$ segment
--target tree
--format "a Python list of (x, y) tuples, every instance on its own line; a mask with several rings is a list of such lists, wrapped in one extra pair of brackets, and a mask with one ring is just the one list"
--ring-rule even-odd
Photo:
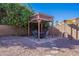
[(7, 4), (2, 3), (1, 5), (0, 3), (0, 24), (14, 25), (20, 27), (27, 27), (27, 23), (29, 19), (29, 17), (33, 14), (31, 10), (30, 10), (26, 7), (20, 4), (10, 3), (5, 3)]

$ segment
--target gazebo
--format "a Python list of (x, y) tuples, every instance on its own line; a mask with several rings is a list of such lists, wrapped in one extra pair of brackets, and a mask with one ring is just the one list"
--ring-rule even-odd
[(52, 26), (53, 24), (53, 17), (51, 16), (49, 16), (45, 14), (39, 13), (37, 13), (31, 16), (29, 21), (28, 22), (28, 37), (30, 33), (30, 23), (37, 23), (37, 24), (38, 29), (37, 27), (38, 31), (37, 29), (38, 34), (37, 35), (38, 39), (40, 39), (40, 34), (42, 30), (42, 22), (51, 22)]

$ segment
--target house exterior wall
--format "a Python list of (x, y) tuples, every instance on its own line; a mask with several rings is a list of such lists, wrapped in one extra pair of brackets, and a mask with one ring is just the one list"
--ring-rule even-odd
[(19, 28), (14, 26), (6, 25), (0, 25), (0, 36), (4, 36), (11, 35), (27, 35), (27, 30), (23, 29), (24, 28)]

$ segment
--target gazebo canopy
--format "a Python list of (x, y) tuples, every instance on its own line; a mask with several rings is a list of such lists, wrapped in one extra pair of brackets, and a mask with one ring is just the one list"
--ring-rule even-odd
[(75, 18), (73, 19), (65, 20), (63, 21), (67, 24), (79, 24), (79, 18)]
[(28, 22), (28, 35), (29, 37), (29, 32), (30, 28), (29, 27), (31, 22), (36, 23), (37, 23), (38, 27), (38, 40), (40, 38), (40, 34), (42, 30), (42, 22), (52, 22), (53, 18), (52, 16), (49, 16), (45, 14), (39, 13), (37, 13), (31, 16), (29, 21)]
[(35, 22), (44, 21), (48, 21), (48, 22), (52, 21), (52, 18), (54, 17), (46, 15), (41, 13), (37, 13), (33, 15), (32, 14), (30, 21), (31, 22)]

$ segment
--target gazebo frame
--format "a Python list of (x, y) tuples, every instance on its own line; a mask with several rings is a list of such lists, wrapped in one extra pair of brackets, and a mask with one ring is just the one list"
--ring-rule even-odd
[(30, 24), (31, 22), (39, 24), (38, 25), (38, 39), (40, 39), (40, 26), (41, 24), (41, 29), (42, 31), (42, 26), (41, 22), (44, 21), (48, 22), (52, 22), (52, 27), (53, 25), (53, 18), (54, 17), (50, 16), (44, 14), (39, 13), (35, 14), (31, 16), (29, 21), (28, 22), (28, 37), (30, 34)]

